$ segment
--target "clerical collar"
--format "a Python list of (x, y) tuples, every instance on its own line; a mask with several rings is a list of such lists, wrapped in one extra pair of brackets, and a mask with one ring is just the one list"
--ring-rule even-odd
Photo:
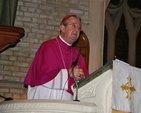
[(72, 44), (67, 43), (60, 35), (59, 37), (63, 42), (69, 46), (72, 46)]

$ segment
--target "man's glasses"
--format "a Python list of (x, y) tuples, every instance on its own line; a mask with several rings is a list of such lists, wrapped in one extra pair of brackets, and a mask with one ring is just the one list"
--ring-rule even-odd
[(71, 24), (66, 24), (70, 26), (71, 26), (72, 29), (76, 29), (77, 28), (80, 32), (81, 30), (81, 26), (77, 26), (77, 25), (73, 23)]

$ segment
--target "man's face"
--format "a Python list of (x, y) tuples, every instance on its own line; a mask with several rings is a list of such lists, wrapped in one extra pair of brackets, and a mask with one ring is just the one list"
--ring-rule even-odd
[(78, 39), (81, 28), (81, 24), (79, 20), (73, 17), (70, 17), (67, 21), (67, 25), (66, 26), (62, 25), (61, 24), (60, 28), (62, 32), (61, 35), (62, 37), (67, 43), (72, 44)]

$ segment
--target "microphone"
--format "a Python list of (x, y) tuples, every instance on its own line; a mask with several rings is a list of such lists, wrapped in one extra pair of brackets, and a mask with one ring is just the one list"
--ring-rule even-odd
[(76, 59), (73, 63), (72, 61), (71, 67), (74, 68), (78, 62), (79, 56), (80, 58), (81, 49), (80, 49)]
[(74, 81), (75, 81), (76, 89), (76, 93), (74, 102), (75, 101), (79, 101), (78, 98), (78, 86), (77, 81), (74, 75), (74, 71), (73, 71), (75, 66), (77, 65), (78, 61), (78, 60), (80, 56), (81, 49), (80, 49), (76, 59), (74, 62), (73, 61), (71, 66), (72, 68), (71, 74), (72, 73)]

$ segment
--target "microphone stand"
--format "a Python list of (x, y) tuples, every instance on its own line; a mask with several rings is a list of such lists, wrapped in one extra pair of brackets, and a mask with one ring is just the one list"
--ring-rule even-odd
[(72, 68), (72, 75), (75, 82), (76, 88), (76, 92), (75, 99), (72, 101), (81, 101), (79, 100), (78, 99), (78, 86), (77, 81), (74, 75), (74, 70), (73, 72), (74, 68), (74, 65)]
[(73, 78), (75, 82), (76, 87), (76, 91), (75, 100), (73, 101), (81, 101), (79, 100), (78, 99), (78, 86), (77, 81), (74, 75), (74, 68), (78, 62), (79, 57), (80, 55), (81, 49), (80, 49), (76, 59), (73, 63), (72, 61), (72, 66), (71, 64), (72, 70), (71, 71)]

